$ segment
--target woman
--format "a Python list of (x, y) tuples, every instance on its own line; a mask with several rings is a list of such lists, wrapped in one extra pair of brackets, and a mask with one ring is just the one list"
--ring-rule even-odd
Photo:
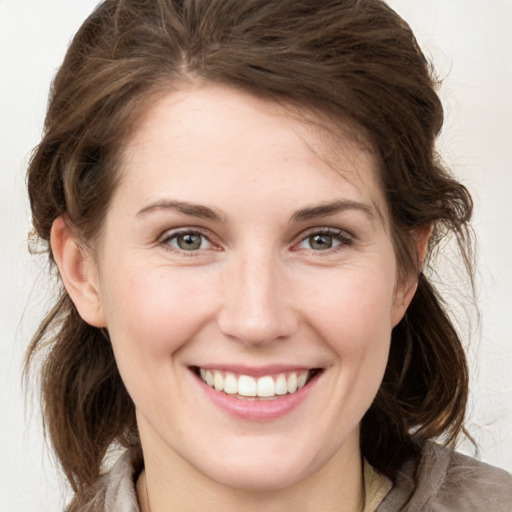
[[(80, 29), (55, 80), (43, 140), (30, 161), (29, 190), (35, 230), (48, 245), (63, 285), (62, 295), (32, 341), (29, 360), (43, 344), (50, 346), (42, 369), (45, 422), (55, 451), (76, 495), (68, 510), (320, 510), (325, 511), (510, 510), (512, 487), (510, 476), (429, 441), (439, 438), (451, 446), (462, 432), (467, 395), (467, 368), (461, 342), (424, 270), (442, 238), (454, 234), (469, 274), (471, 197), (439, 164), (433, 145), (442, 124), (442, 110), (428, 66), (407, 24), (381, 1), (105, 0)], [(117, 444), (127, 449), (111, 471), (103, 474), (104, 456)]]

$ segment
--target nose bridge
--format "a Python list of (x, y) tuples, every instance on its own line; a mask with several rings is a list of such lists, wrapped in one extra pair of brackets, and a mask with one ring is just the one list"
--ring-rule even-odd
[(256, 249), (244, 251), (234, 257), (225, 281), (225, 288), (222, 292), (224, 300), (222, 309), (219, 315), (219, 325), (224, 334), (237, 339), (247, 345), (255, 345), (264, 344), (290, 336), (296, 328), (297, 321), (287, 293), (287, 289), (283, 273), (282, 264), (270, 248), (261, 246)]

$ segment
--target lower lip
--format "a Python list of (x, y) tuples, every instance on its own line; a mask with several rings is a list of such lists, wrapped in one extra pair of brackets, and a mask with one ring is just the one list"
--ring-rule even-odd
[(207, 396), (215, 405), (229, 414), (238, 418), (251, 421), (265, 421), (277, 419), (287, 414), (304, 402), (319, 378), (316, 375), (307, 385), (294, 393), (278, 396), (274, 399), (258, 400), (250, 400), (242, 399), (232, 395), (217, 391), (205, 383), (197, 376), (196, 379)]

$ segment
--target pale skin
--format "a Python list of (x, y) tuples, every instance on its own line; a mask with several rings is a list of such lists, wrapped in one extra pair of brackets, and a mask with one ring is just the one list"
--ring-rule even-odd
[[(352, 512), (362, 509), (364, 501), (358, 425), (378, 390), (386, 366), (391, 331), (404, 314), (416, 289), (416, 276), (399, 280), (384, 198), (378, 183), (376, 161), (371, 149), (341, 134), (334, 152), (331, 138), (273, 104), (225, 87), (203, 84), (167, 94), (149, 109), (124, 150), (121, 181), (113, 196), (101, 233), (93, 248), (85, 248), (63, 217), (54, 221), (51, 246), (65, 286), (85, 322), (108, 329), (121, 375), (135, 406), (146, 468), (136, 484), (142, 511), (321, 511)], [(227, 366), (263, 374), (273, 368), (319, 369), (299, 404), (274, 419), (247, 419), (229, 414), (210, 399), (196, 369)], [(429, 232), (415, 233), (420, 262), (425, 253)]]

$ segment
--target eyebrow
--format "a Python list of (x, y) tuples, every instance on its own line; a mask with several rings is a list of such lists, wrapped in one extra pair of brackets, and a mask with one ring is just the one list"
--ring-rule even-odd
[[(337, 200), (332, 202), (311, 207), (307, 207), (299, 210), (292, 215), (291, 222), (300, 222), (317, 218), (325, 217), (349, 210), (357, 210), (363, 212), (372, 221), (375, 217), (374, 210), (367, 204), (349, 200)], [(217, 210), (203, 205), (183, 201), (173, 200), (159, 200), (148, 205), (141, 209), (135, 216), (142, 217), (154, 211), (170, 209), (175, 210), (187, 215), (219, 222), (225, 222), (224, 216)]]
[(374, 210), (367, 204), (355, 201), (347, 200), (339, 200), (312, 207), (301, 209), (294, 213), (291, 220), (297, 222), (334, 215), (334, 214), (349, 210), (357, 210), (363, 212), (370, 220), (374, 220), (375, 216)]
[(182, 201), (172, 200), (160, 200), (150, 204), (143, 208), (137, 213), (136, 217), (142, 217), (154, 211), (171, 209), (172, 210), (176, 210), (187, 215), (196, 217), (221, 222), (225, 221), (223, 217), (219, 212), (212, 208), (202, 205)]

